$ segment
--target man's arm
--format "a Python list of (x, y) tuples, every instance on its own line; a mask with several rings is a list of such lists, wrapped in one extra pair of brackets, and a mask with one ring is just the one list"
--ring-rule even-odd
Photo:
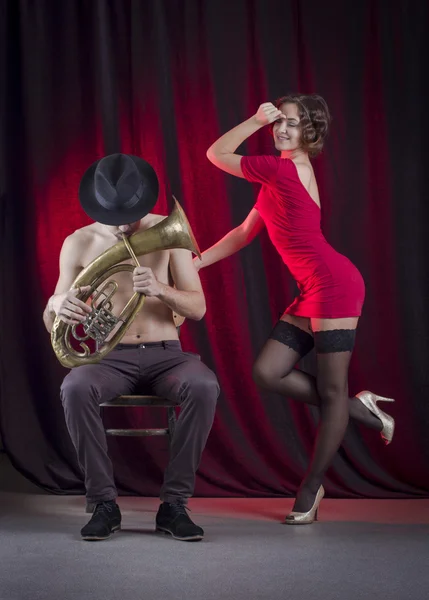
[(206, 303), (199, 276), (193, 263), (191, 251), (181, 249), (172, 249), (170, 253), (170, 271), (175, 284), (175, 288), (157, 281), (151, 269), (147, 267), (137, 267), (134, 271), (133, 277), (134, 281), (134, 291), (142, 293), (150, 297), (157, 297), (176, 313), (181, 316), (195, 320), (201, 320), (206, 312)]
[[(85, 319), (87, 313), (91, 312), (91, 308), (83, 302), (75, 298), (79, 290), (70, 290), (70, 287), (77, 276), (82, 269), (78, 258), (80, 255), (81, 241), (76, 234), (72, 234), (71, 236), (67, 237), (63, 244), (60, 255), (60, 275), (55, 290), (54, 295), (50, 297), (43, 313), (43, 318), (46, 329), (50, 334), (56, 316), (58, 316), (65, 322), (69, 324), (77, 324)], [(86, 290), (87, 286), (80, 288)]]

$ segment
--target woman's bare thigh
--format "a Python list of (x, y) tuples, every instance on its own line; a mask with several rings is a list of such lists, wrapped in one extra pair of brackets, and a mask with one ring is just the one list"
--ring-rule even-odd
[(349, 330), (353, 330), (357, 328), (359, 317), (355, 317), (351, 318), (327, 319), (315, 318), (311, 318), (309, 321), (311, 322), (310, 327), (313, 332), (335, 330), (344, 329)]

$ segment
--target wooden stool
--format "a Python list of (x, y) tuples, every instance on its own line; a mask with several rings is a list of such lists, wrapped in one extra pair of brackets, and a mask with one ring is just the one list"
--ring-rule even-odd
[[(167, 409), (167, 423), (165, 428), (127, 429), (106, 429), (106, 435), (115, 436), (133, 436), (137, 437), (168, 436), (170, 441), (174, 433), (176, 422), (176, 414), (175, 410), (176, 404), (164, 398), (150, 395), (123, 395), (99, 405), (104, 409), (114, 407), (154, 407)], [(86, 503), (86, 513), (93, 513), (96, 503)]]

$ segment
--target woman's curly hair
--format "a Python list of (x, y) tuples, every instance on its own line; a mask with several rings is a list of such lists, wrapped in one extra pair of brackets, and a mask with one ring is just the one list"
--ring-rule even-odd
[(328, 106), (326, 102), (321, 96), (315, 94), (309, 95), (292, 93), (278, 99), (274, 104), (277, 108), (286, 103), (293, 103), (297, 105), (300, 120), (301, 136), (301, 147), (308, 153), (310, 157), (314, 157), (320, 153), (323, 147), (325, 139), (327, 135), (331, 118)]

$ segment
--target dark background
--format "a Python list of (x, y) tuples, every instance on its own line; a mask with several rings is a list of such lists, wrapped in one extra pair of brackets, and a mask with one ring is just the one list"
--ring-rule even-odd
[[(350, 373), (350, 392), (368, 389), (397, 400), (392, 410), (398, 426), (393, 443), (386, 449), (377, 434), (351, 426), (326, 482), (327, 495), (342, 497), (423, 497), (429, 492), (428, 320), (425, 309), (428, 296), (428, 81), (425, 47), (429, 32), (429, 4), (424, 1), (384, 2), (217, 0), (210, 1), (146, 0), (49, 1), (3, 0), (0, 4), (0, 72), (1, 380), (1, 434), (4, 448), (15, 467), (40, 486), (55, 493), (83, 493), (82, 479), (64, 421), (58, 388), (66, 372), (56, 360), (40, 316), (58, 277), (58, 255), (65, 236), (89, 222), (76, 199), (80, 178), (90, 163), (105, 154), (120, 151), (141, 155), (154, 165), (162, 185), (156, 212), (170, 213), (173, 192), (182, 204), (203, 250), (245, 219), (258, 190), (215, 169), (205, 158), (206, 149), (220, 134), (253, 114), (259, 105), (291, 91), (322, 94), (333, 114), (332, 130), (324, 153), (314, 162), (322, 198), (324, 232), (331, 243), (357, 265), (366, 280), (367, 296)], [(258, 392), (251, 378), (251, 365), (279, 314), (292, 301), (296, 288), (264, 233), (241, 253), (201, 272), (208, 308), (205, 320), (182, 327), (183, 347), (198, 352), (219, 377), (222, 390), (215, 422), (199, 471), (196, 496), (269, 496), (294, 494), (307, 465), (318, 415), (300, 404)], [(121, 492), (157, 495), (168, 454), (166, 439), (114, 439), (109, 441)], [(106, 418), (135, 426), (162, 422), (162, 414), (135, 410), (121, 415), (111, 412)], [(268, 131), (264, 130), (247, 142), (246, 153), (273, 152)], [(311, 370), (311, 356), (304, 366)]]

